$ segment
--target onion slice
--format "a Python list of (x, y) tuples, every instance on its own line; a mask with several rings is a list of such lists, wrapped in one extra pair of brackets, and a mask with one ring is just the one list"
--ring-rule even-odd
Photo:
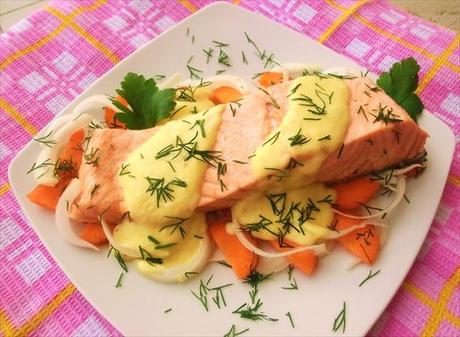
[(356, 225), (349, 227), (338, 232), (331, 231), (325, 238), (327, 240), (333, 240), (344, 236), (347, 235), (357, 229), (363, 228), (364, 227), (368, 225), (372, 225), (378, 227), (386, 228), (388, 227), (385, 223), (366, 221), (362, 221), (362, 222)]
[(351, 214), (344, 213), (337, 209), (333, 208), (332, 211), (335, 213), (354, 219), (370, 219), (382, 216), (387, 213), (394, 209), (401, 201), (404, 197), (406, 189), (406, 178), (400, 175), (397, 179), (395, 191), (395, 197), (393, 201), (385, 208), (373, 214), (369, 215), (362, 215), (358, 216)]
[(72, 179), (72, 180), (61, 196), (56, 207), (55, 218), (56, 227), (58, 232), (62, 237), (63, 239), (72, 244), (80, 247), (93, 249), (99, 251), (98, 247), (80, 238), (76, 232), (76, 229), (69, 218), (67, 207), (67, 205), (71, 205), (80, 192), (81, 188), (80, 183), (78, 179)]
[(247, 239), (242, 231), (238, 230), (235, 233), (238, 239), (243, 245), (247, 249), (257, 255), (268, 258), (275, 258), (284, 257), (305, 251), (309, 250), (313, 251), (317, 255), (327, 253), (326, 244), (322, 243), (322, 244), (306, 246), (297, 248), (294, 248), (284, 252), (271, 252), (265, 251), (254, 245)]

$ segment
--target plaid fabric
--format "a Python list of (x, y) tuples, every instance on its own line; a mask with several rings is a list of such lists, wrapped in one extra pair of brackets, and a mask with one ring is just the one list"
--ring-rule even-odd
[[(60, 335), (91, 336), (121, 335), (81, 295), (58, 267), (24, 219), (7, 181), (7, 166), (16, 153), (53, 117), (96, 79), (128, 55), (163, 31), (210, 2), (205, 0), (173, 1), (162, 0), (150, 1), (143, 0), (127, 1), (108, 0), (56, 1), (18, 23), (1, 36), (0, 138), (0, 231), (0, 333), (5, 336), (56, 336)], [(318, 41), (377, 73), (387, 69), (394, 61), (411, 56), (416, 57), (422, 70), (419, 92), (427, 108), (450, 125), (458, 138), (460, 134), (460, 39), (458, 34), (410, 15), (383, 1), (284, 0), (254, 1), (233, 1), (253, 11), (261, 13)], [(460, 146), (457, 142), (454, 160), (440, 206), (424, 246), (408, 276), (393, 300), (369, 334), (378, 336), (460, 336), (460, 206)]]

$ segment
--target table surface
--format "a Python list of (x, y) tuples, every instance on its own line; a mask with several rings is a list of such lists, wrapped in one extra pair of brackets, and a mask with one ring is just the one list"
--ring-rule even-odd
[[(407, 10), (412, 14), (431, 21), (448, 28), (456, 31), (460, 31), (460, 0), (390, 0), (391, 3)], [(12, 25), (39, 8), (46, 5), (47, 0), (0, 0), (0, 33), (9, 29)]]

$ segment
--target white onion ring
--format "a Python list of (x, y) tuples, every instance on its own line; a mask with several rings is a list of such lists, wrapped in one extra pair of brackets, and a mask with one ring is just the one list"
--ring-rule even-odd
[(67, 207), (67, 203), (71, 205), (80, 192), (81, 188), (80, 183), (78, 179), (72, 179), (72, 180), (63, 193), (59, 199), (56, 207), (55, 218), (56, 227), (58, 232), (62, 237), (66, 241), (72, 244), (80, 247), (93, 249), (99, 251), (98, 247), (80, 238), (76, 232), (69, 218)]
[(421, 164), (413, 164), (409, 166), (401, 169), (393, 170), (393, 175), (398, 176), (402, 175), (410, 171), (415, 168), (422, 167), (424, 166)]
[(362, 221), (362, 222), (356, 225), (347, 228), (338, 232), (332, 231), (324, 238), (327, 240), (332, 240), (337, 239), (346, 235), (347, 235), (357, 229), (363, 228), (367, 226), (368, 225), (372, 225), (378, 227), (386, 228), (388, 227), (386, 224), (378, 222)]
[(257, 271), (263, 274), (277, 273), (280, 272), (288, 267), (290, 263), (289, 262), (286, 257), (270, 258), (264, 257), (260, 257), (259, 262), (257, 266)]
[(111, 100), (105, 95), (94, 95), (87, 98), (81, 102), (74, 108), (73, 113), (73, 120), (78, 120), (82, 114), (88, 114), (95, 118), (103, 120), (104, 118), (104, 108), (107, 107), (111, 109), (116, 111), (118, 110), (113, 104)]
[(370, 215), (366, 215), (356, 216), (352, 214), (348, 214), (340, 211), (332, 207), (332, 212), (354, 219), (369, 219), (378, 217), (382, 216), (387, 213), (394, 209), (401, 201), (404, 197), (406, 189), (406, 178), (403, 176), (398, 176), (396, 186), (395, 193), (395, 197), (393, 201), (384, 209), (375, 213)]
[(238, 239), (243, 245), (247, 249), (257, 255), (268, 258), (275, 258), (284, 257), (305, 251), (309, 250), (313, 251), (316, 255), (323, 254), (328, 251), (324, 243), (316, 245), (313, 245), (295, 248), (289, 250), (284, 252), (269, 252), (265, 251), (254, 245), (247, 239), (242, 231), (237, 230), (235, 233)]
[(99, 219), (103, 230), (106, 237), (112, 247), (116, 249), (122, 254), (128, 257), (139, 259), (141, 256), (140, 252), (136, 250), (133, 250), (117, 243), (113, 236), (111, 231), (109, 227), (101, 217)]

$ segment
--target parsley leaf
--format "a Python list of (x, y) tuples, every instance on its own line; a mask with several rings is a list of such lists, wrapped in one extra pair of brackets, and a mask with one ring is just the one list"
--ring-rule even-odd
[(418, 73), (420, 67), (414, 58), (410, 57), (394, 64), (392, 66), (389, 72), (383, 72), (377, 81), (377, 85), (384, 90), (386, 94), (393, 98), (401, 107), (405, 109), (413, 120), (417, 121), (417, 117), (422, 113), (424, 106), (419, 97), (413, 92), (416, 90), (418, 83)]
[(144, 76), (129, 72), (121, 83), (121, 88), (115, 91), (128, 102), (130, 108), (126, 107), (115, 99), (111, 99), (113, 104), (121, 111), (115, 114), (115, 118), (121, 122), (125, 123), (128, 129), (144, 129), (153, 127), (160, 120), (168, 117), (174, 109), (176, 105), (174, 101), (176, 90), (171, 88), (159, 90), (154, 79), (152, 78), (146, 80)]

